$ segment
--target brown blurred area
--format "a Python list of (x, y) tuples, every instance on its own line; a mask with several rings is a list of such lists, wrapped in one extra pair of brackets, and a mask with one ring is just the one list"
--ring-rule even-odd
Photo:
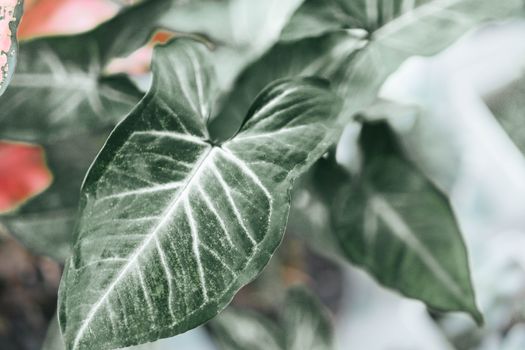
[(55, 312), (58, 287), (62, 270), (61, 266), (48, 258), (33, 255), (6, 232), (0, 228), (0, 350), (39, 350), (46, 334), (48, 325)]

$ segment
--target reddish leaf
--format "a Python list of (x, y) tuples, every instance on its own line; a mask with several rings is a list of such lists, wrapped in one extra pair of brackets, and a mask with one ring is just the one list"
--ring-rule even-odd
[(109, 0), (33, 0), (25, 3), (25, 12), (18, 31), (19, 39), (25, 39), (40, 36), (77, 33), (88, 30), (92, 28), (116, 14), (119, 9), (118, 4)]
[(45, 163), (44, 153), (42, 147), (27, 144), (15, 143), (0, 141), (0, 212), (4, 212), (13, 209), (24, 201), (46, 189), (50, 184), (52, 180), (52, 176)]

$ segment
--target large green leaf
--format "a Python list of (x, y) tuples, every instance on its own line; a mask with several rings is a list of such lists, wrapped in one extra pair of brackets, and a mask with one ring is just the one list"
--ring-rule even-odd
[(297, 8), (301, 5), (304, 0), (266, 0), (262, 1), (244, 0), (196, 0), (190, 1), (172, 0), (172, 7), (160, 21), (163, 26), (177, 31), (203, 34), (213, 41), (215, 47), (212, 54), (213, 59), (216, 63), (216, 69), (219, 85), (225, 90), (230, 89), (233, 81), (239, 73), (245, 66), (258, 58), (276, 42), (278, 41), (282, 30)]
[(487, 98), (487, 102), (488, 106), (498, 121), (521, 152), (525, 155), (525, 77), (522, 77)]
[(293, 180), (323, 154), (337, 138), (339, 131), (333, 125), (340, 108), (339, 100), (327, 90), (326, 82), (310, 79), (277, 82), (264, 90), (254, 102), (239, 132), (228, 141), (218, 144), (209, 142), (205, 123), (213, 108), (216, 88), (209, 58), (202, 47), (193, 42), (178, 40), (156, 50), (153, 66), (154, 80), (151, 90), (130, 115), (115, 129), (88, 174), (82, 189), (80, 218), (77, 225), (74, 252), (62, 281), (59, 318), (68, 349), (104, 349), (132, 345), (178, 334), (205, 322), (225, 307), (239, 288), (254, 278), (266, 264), (281, 240), (290, 206), (290, 192)]
[[(298, 190), (298, 200), (306, 198), (305, 203), (296, 203), (296, 207), (292, 214), (291, 225), (296, 228), (295, 232), (303, 232), (316, 244), (323, 242), (325, 248), (338, 247), (333, 252), (362, 267), (386, 287), (392, 288), (407, 296), (421, 300), (434, 309), (444, 311), (467, 311), (479, 322), (482, 317), (476, 306), (470, 278), (467, 253), (459, 228), (447, 199), (404, 155), (386, 124), (378, 123), (364, 126), (360, 139), (364, 159), (360, 173), (352, 177), (332, 158), (321, 160), (309, 174), (310, 185)], [(328, 229), (316, 232), (308, 232), (324, 227)]]
[(22, 0), (8, 0), (2, 2), (0, 5), (0, 37), (1, 41), (0, 48), (0, 96), (4, 93), (11, 79), (14, 72), (17, 58), (18, 45), (16, 36), (18, 25), (22, 16), (23, 8), (23, 4)]
[(284, 305), (284, 309), (279, 323), (273, 322), (258, 314), (242, 310), (228, 309), (222, 313), (210, 323), (211, 329), (221, 349), (228, 350), (330, 350), (335, 348), (333, 331), (329, 313), (313, 294), (303, 287), (294, 287), (289, 290)]
[(142, 3), (124, 10), (114, 18), (91, 31), (77, 35), (35, 39), (21, 44), (17, 69), (10, 86), (0, 101), (0, 138), (46, 143), (115, 125), (138, 101), (141, 97), (132, 83), (126, 78), (103, 77), (103, 70), (111, 58), (127, 55), (144, 44), (153, 30), (155, 24), (167, 5), (167, 0), (155, 0)]

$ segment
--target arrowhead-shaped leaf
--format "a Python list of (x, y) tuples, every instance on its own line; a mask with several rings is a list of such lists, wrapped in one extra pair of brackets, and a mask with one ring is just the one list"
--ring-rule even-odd
[[(314, 186), (310, 190), (308, 198), (310, 203), (299, 210), (299, 217), (292, 220), (292, 224), (301, 220), (309, 220), (313, 230), (323, 227), (332, 227), (327, 231), (307, 233), (314, 242), (321, 241), (327, 246), (335, 246), (338, 250), (334, 251), (366, 270), (382, 284), (407, 296), (421, 300), (434, 309), (444, 311), (467, 311), (479, 322), (482, 317), (476, 306), (469, 270), (467, 253), (459, 228), (447, 199), (404, 155), (386, 124), (378, 123), (364, 126), (360, 139), (364, 159), (360, 174), (352, 177), (332, 159), (321, 160), (309, 175)], [(299, 227), (307, 232), (309, 224), (302, 223)]]
[[(42, 143), (48, 143), (77, 134), (114, 126), (137, 103), (141, 96), (130, 80), (124, 77), (105, 77), (102, 72), (111, 58), (126, 55), (135, 50), (147, 41), (158, 18), (166, 7), (166, 0), (155, 0), (142, 3), (124, 10), (114, 18), (91, 31), (77, 35), (35, 39), (21, 44), (17, 69), (10, 87), (0, 101), (0, 138), (20, 140)], [(140, 21), (141, 26), (133, 26)]]
[(5, 0), (0, 3), (0, 96), (4, 93), (11, 79), (14, 72), (17, 58), (17, 51), (18, 47), (16, 39), (17, 30), (23, 11), (23, 4), (22, 0)]
[(61, 288), (60, 322), (68, 349), (106, 349), (132, 345), (174, 335), (192, 328), (213, 317), (226, 306), (239, 288), (254, 278), (266, 264), (282, 238), (290, 205), (290, 193), (293, 180), (323, 154), (337, 138), (338, 130), (333, 126), (341, 104), (322, 81), (310, 79), (277, 82), (264, 90), (254, 102), (239, 132), (232, 138), (220, 144), (209, 141), (205, 124), (216, 98), (213, 73), (204, 48), (193, 42), (178, 40), (156, 50), (153, 66), (154, 80), (151, 90), (130, 115), (115, 129), (88, 174), (83, 186), (80, 213), (73, 256), (66, 271)]
[(293, 287), (288, 292), (284, 305), (284, 310), (279, 323), (273, 322), (258, 314), (251, 312), (233, 309), (226, 310), (210, 323), (212, 331), (221, 349), (228, 350), (330, 350), (335, 349), (334, 335), (329, 313), (316, 297), (304, 287)]

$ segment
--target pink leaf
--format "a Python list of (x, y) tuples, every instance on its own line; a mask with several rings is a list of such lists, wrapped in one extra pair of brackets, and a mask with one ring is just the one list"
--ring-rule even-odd
[(46, 189), (50, 184), (52, 180), (52, 176), (46, 165), (42, 147), (26, 144), (0, 141), (0, 212), (4, 212), (13, 209), (24, 201)]

